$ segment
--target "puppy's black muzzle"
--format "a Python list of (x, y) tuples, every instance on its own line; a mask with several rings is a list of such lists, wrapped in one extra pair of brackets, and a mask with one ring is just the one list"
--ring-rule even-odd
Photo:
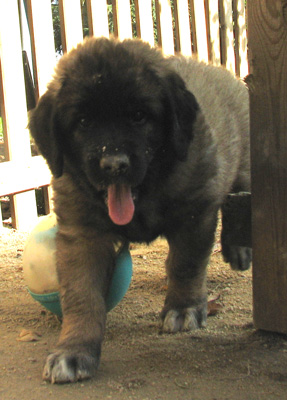
[(118, 154), (116, 155), (107, 155), (101, 158), (100, 163), (100, 167), (106, 176), (111, 177), (122, 176), (127, 174), (130, 168), (130, 161), (127, 155), (123, 154)]

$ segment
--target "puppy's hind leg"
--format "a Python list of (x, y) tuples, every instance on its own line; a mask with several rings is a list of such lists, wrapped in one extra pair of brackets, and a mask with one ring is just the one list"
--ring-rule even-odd
[(163, 332), (172, 333), (179, 331), (191, 330), (206, 326), (207, 311), (206, 269), (213, 244), (217, 220), (217, 212), (211, 211), (204, 216), (188, 218), (179, 228), (174, 227), (173, 232), (167, 235), (170, 249), (166, 264), (168, 279), (168, 288), (164, 306), (161, 315), (163, 321), (162, 328)]
[(234, 270), (241, 270), (243, 271), (249, 269), (252, 260), (251, 225), (251, 198), (250, 193), (244, 192), (239, 192), (228, 195), (225, 202), (222, 207), (222, 225), (221, 240), (223, 257), (225, 262), (229, 263)]

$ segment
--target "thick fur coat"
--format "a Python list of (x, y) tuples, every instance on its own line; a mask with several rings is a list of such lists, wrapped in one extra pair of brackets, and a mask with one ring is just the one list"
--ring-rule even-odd
[[(164, 58), (160, 52), (137, 40), (118, 41), (114, 40), (90, 38), (59, 60), (54, 78), (31, 116), (29, 128), (40, 150), (47, 161), (54, 176), (53, 182), (55, 209), (59, 226), (57, 238), (57, 269), (60, 283), (63, 314), (63, 326), (56, 350), (48, 357), (44, 371), (44, 379), (54, 382), (67, 382), (89, 378), (98, 366), (105, 327), (106, 314), (105, 301), (115, 263), (116, 256), (113, 243), (120, 241), (150, 242), (160, 235), (165, 236), (170, 246), (166, 266), (169, 283), (165, 303), (161, 314), (163, 332), (173, 332), (201, 327), (206, 324), (206, 268), (213, 244), (218, 212), (228, 193), (249, 190), (249, 114), (248, 93), (245, 85), (225, 70), (181, 57)], [(251, 249), (227, 245), (223, 229), (223, 256), (234, 268), (248, 269), (251, 259)]]

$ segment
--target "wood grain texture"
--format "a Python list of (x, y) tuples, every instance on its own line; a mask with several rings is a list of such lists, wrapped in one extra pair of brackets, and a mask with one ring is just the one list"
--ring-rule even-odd
[(278, 332), (287, 333), (287, 44), (286, 1), (276, 0), (248, 0), (248, 12), (249, 59), (252, 76), (248, 79), (250, 90), (251, 133), (252, 187), (253, 238), (254, 304), (254, 321), (257, 328)]

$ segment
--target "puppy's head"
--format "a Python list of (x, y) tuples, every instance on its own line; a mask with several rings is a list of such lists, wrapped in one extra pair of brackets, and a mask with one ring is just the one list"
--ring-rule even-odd
[[(171, 70), (160, 52), (139, 41), (128, 40), (121, 43), (114, 40), (90, 38), (62, 58), (58, 64), (55, 77), (40, 100), (30, 119), (29, 128), (40, 150), (47, 161), (54, 176), (59, 178), (64, 170), (77, 173), (98, 191), (107, 190), (111, 220), (117, 223), (128, 223), (133, 214), (132, 189), (141, 185), (152, 169), (156, 167), (159, 174), (169, 167), (177, 160), (184, 161), (187, 155), (188, 145), (192, 138), (192, 127), (198, 107), (193, 95), (186, 89), (183, 81), (175, 72)], [(123, 220), (120, 214), (130, 215)]]

